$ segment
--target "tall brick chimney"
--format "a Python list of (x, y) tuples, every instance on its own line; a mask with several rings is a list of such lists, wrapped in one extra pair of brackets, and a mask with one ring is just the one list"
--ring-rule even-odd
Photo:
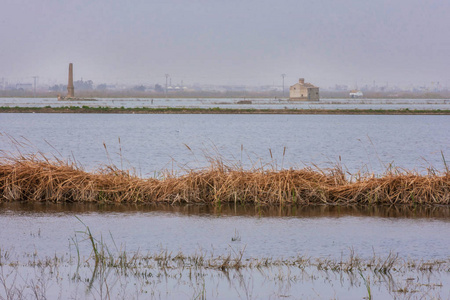
[(304, 78), (300, 78), (299, 81), (300, 84), (304, 84), (305, 81)]
[(68, 92), (67, 96), (68, 98), (72, 98), (74, 97), (74, 93), (73, 76), (73, 65), (71, 62), (69, 65), (69, 71), (68, 84), (67, 88)]

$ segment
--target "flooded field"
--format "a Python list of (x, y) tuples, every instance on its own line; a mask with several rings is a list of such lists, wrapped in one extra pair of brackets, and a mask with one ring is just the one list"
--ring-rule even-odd
[[(401, 213), (392, 208), (349, 208), (331, 209), (312, 207), (300, 209), (290, 208), (276, 208), (226, 207), (219, 209), (204, 208), (176, 207), (124, 207), (122, 211), (92, 206), (91, 210), (69, 205), (23, 205), (2, 204), (0, 226), (9, 229), (0, 233), (3, 249), (15, 248), (16, 252), (25, 254), (32, 249), (45, 256), (51, 256), (56, 253), (63, 253), (68, 250), (70, 239), (77, 231), (83, 231), (84, 226), (76, 216), (91, 228), (93, 235), (109, 240), (113, 237), (116, 244), (126, 246), (127, 251), (156, 252), (166, 248), (173, 253), (180, 251), (189, 256), (200, 250), (214, 252), (215, 255), (225, 255), (230, 249), (230, 245), (236, 252), (245, 249), (244, 258), (284, 258), (293, 257), (299, 254), (308, 256), (337, 259), (352, 249), (362, 258), (367, 259), (374, 255), (386, 256), (392, 251), (404, 258), (434, 260), (447, 258), (450, 241), (443, 237), (450, 236), (450, 208), (406, 210)], [(233, 241), (233, 237), (239, 237), (239, 241)]]
[(211, 108), (256, 109), (353, 109), (396, 110), (400, 109), (419, 110), (448, 110), (450, 107), (450, 99), (340, 99), (322, 99), (319, 101), (306, 102), (300, 101), (295, 102), (285, 99), (274, 98), (270, 99), (264, 98), (260, 99), (248, 98), (144, 98), (127, 98), (123, 99), (117, 98), (100, 98), (95, 101), (59, 101), (55, 98), (0, 98), (0, 107), (42, 107), (46, 106), (57, 107), (68, 106), (111, 107), (140, 108), (144, 107), (161, 108), (171, 107), (176, 108)]
[[(277, 207), (234, 205), (207, 206), (203, 205), (165, 206), (96, 205), (0, 203), (0, 286), (0, 298), (11, 299), (45, 298), (52, 299), (271, 299), (406, 299), (425, 298), (446, 299), (450, 297), (450, 259), (449, 255), (450, 215), (449, 206), (382, 206), (350, 207), (328, 206), (299, 207), (293, 206)], [(156, 177), (163, 168), (176, 173), (208, 164), (208, 157), (220, 156), (223, 160), (249, 167), (268, 163), (277, 170), (306, 165), (328, 168), (340, 162), (349, 173), (366, 172), (381, 174), (395, 166), (426, 173), (430, 167), (444, 171), (450, 145), (450, 116), (413, 116), (215, 115), (0, 114), (0, 150), (12, 153), (43, 153), (75, 161), (89, 170), (111, 162), (122, 169), (136, 168), (136, 172), (144, 177)]]
[[(351, 174), (360, 171), (380, 174), (392, 166), (423, 171), (432, 166), (440, 170), (444, 169), (442, 153), (447, 157), (450, 146), (450, 116), (409, 116), (313, 115), (116, 115), (94, 114), (0, 114), (0, 131), (9, 135), (29, 145), (19, 151), (32, 152), (40, 151), (76, 160), (88, 169), (112, 162), (121, 168), (134, 169), (144, 177), (153, 176), (163, 169), (178, 170), (208, 165), (205, 155), (213, 158), (219, 156), (232, 163), (241, 163), (246, 167), (270, 163), (280, 168), (299, 167), (314, 164), (322, 168), (331, 167), (340, 162)], [(0, 138), (1, 150), (18, 151), (3, 134)], [(22, 136), (28, 141), (21, 140)]]
[[(375, 298), (398, 297), (402, 298), (432, 295), (445, 299), (448, 295), (446, 288), (450, 282), (448, 250), (450, 229), (448, 208), (397, 209), (393, 208), (340, 208), (314, 207), (300, 209), (284, 208), (225, 207), (221, 209), (206, 207), (115, 207), (27, 204), (0, 205), (0, 226), (7, 229), (0, 232), (2, 281), (22, 286), (24, 293), (34, 293), (24, 287), (33, 282), (38, 288), (34, 292), (44, 292), (48, 297), (125, 298), (161, 298), (165, 299), (188, 298), (225, 299), (229, 298), (260, 299), (274, 298), (303, 299), (329, 298), (348, 299), (361, 299), (370, 295)], [(103, 262), (97, 264), (90, 237), (95, 241), (99, 255), (104, 255)]]

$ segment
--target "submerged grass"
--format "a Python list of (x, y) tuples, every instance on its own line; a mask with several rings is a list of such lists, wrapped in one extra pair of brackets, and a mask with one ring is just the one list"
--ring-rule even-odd
[[(249, 281), (261, 286), (263, 294), (256, 298), (266, 298), (275, 292), (278, 298), (298, 292), (297, 288), (301, 287), (301, 293), (315, 292), (318, 286), (333, 286), (334, 281), (341, 294), (346, 296), (351, 289), (369, 299), (391, 295), (394, 299), (401, 295), (429, 298), (429, 292), (439, 295), (432, 299), (440, 299), (440, 294), (445, 295), (450, 267), (450, 259), (419, 261), (399, 258), (398, 254), (391, 253), (387, 256), (360, 257), (351, 249), (339, 259), (325, 258), (314, 258), (301, 255), (286, 258), (252, 257), (244, 254), (245, 247), (235, 251), (231, 246), (228, 252), (218, 256), (201, 250), (193, 254), (173, 253), (164, 249), (154, 253), (127, 252), (118, 248), (113, 240), (113, 249), (101, 238), (93, 236), (89, 227), (79, 219), (86, 230), (76, 232), (76, 236), (72, 240), (77, 252), (76, 268), (71, 253), (42, 258), (35, 253), (11, 253), (0, 249), (0, 299), (61, 299), (72, 298), (95, 299), (138, 298), (142, 295), (146, 298), (158, 298), (185, 299), (189, 294), (191, 299), (204, 298), (208, 295), (213, 298), (243, 298), (241, 293), (252, 292), (252, 285), (244, 284)], [(236, 291), (237, 295), (230, 292), (231, 285)], [(80, 286), (84, 291), (76, 293)], [(336, 298), (334, 287), (332, 292)]]
[(448, 169), (442, 172), (432, 169), (425, 176), (416, 172), (396, 169), (390, 169), (381, 176), (359, 174), (355, 176), (347, 175), (341, 167), (325, 170), (311, 168), (280, 170), (262, 167), (245, 170), (238, 166), (229, 166), (219, 159), (211, 160), (210, 166), (204, 169), (188, 170), (186, 174), (177, 176), (167, 172), (163, 178), (141, 178), (128, 171), (124, 171), (112, 165), (100, 168), (92, 172), (87, 172), (75, 163), (56, 158), (50, 159), (41, 154), (29, 155), (21, 155), (16, 156), (6, 155), (0, 158), (0, 202), (25, 201), (34, 202), (128, 203), (195, 203), (219, 205), (223, 203), (270, 205), (356, 205), (400, 204), (413, 205), (421, 204), (438, 205), (450, 205), (450, 173)]

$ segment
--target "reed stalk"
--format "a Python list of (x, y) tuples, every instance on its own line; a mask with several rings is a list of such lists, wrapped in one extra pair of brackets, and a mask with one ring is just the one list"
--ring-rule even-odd
[(0, 158), (0, 202), (24, 201), (29, 202), (51, 202), (56, 203), (71, 202), (94, 203), (192, 203), (220, 205), (225, 203), (267, 205), (353, 205), (357, 204), (368, 205), (450, 205), (450, 174), (447, 167), (442, 173), (432, 169), (426, 175), (411, 171), (389, 170), (379, 176), (369, 175), (347, 176), (341, 167), (325, 170), (311, 168), (280, 170), (262, 167), (246, 170), (237, 164), (228, 167), (221, 159), (213, 160), (209, 167), (195, 170), (189, 170), (183, 175), (176, 176), (167, 171), (163, 179), (141, 178), (128, 171), (124, 171), (112, 165), (88, 173), (76, 164), (58, 159), (48, 159), (41, 154), (24, 156)]

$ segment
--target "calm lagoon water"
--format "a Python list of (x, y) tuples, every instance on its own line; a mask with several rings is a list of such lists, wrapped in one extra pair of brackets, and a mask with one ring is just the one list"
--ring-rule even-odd
[[(0, 114), (0, 149), (5, 151), (29, 153), (41, 152), (75, 160), (89, 169), (111, 162), (126, 169), (134, 168), (144, 176), (153, 176), (163, 168), (182, 172), (184, 168), (207, 166), (206, 156), (219, 157), (233, 164), (240, 163), (249, 167), (269, 163), (277, 169), (315, 164), (321, 167), (329, 167), (338, 162), (342, 163), (351, 173), (360, 170), (381, 174), (391, 164), (410, 170), (424, 171), (428, 167), (433, 166), (440, 170), (444, 169), (443, 157), (450, 156), (450, 116), (270, 115), (208, 115), (58, 114)], [(396, 250), (407, 256), (437, 258), (447, 255), (449, 244), (440, 238), (450, 233), (447, 220), (422, 219), (418, 220), (359, 216), (306, 218), (300, 217), (260, 218), (245, 216), (218, 217), (214, 214), (185, 216), (170, 212), (124, 213), (101, 214), (95, 212), (82, 214), (85, 222), (103, 235), (114, 228), (113, 235), (130, 249), (142, 248), (152, 251), (160, 247), (174, 250), (193, 251), (203, 248), (225, 252), (234, 232), (239, 231), (250, 255), (262, 256), (283, 255), (291, 256), (297, 253), (310, 253), (321, 256), (338, 255), (350, 247), (354, 247), (364, 255), (372, 254), (374, 248), (378, 254)], [(25, 249), (39, 245), (43, 240), (42, 248), (52, 251), (67, 246), (67, 240), (80, 223), (71, 213), (22, 213), (4, 211), (1, 216), (2, 228), (16, 228), (19, 232), (2, 231), (2, 243), (11, 238), (10, 247), (14, 244), (17, 236), (25, 236), (29, 244)], [(42, 235), (63, 237), (62, 244), (48, 248), (50, 241), (42, 238), (29, 239), (30, 228), (41, 228)], [(11, 137), (24, 144), (17, 149), (17, 143), (11, 143)]]
[[(346, 115), (187, 115), (34, 114), (0, 114), (0, 151), (34, 153), (38, 151), (77, 161), (90, 170), (102, 164), (113, 163), (125, 169), (135, 168), (143, 176), (153, 176), (163, 169), (178, 171), (207, 165), (206, 155), (251, 167), (269, 163), (277, 169), (315, 164), (323, 169), (340, 162), (352, 173), (360, 170), (382, 174), (390, 164), (410, 170), (415, 169), (423, 173), (431, 165), (440, 170), (444, 169), (443, 157), (450, 157), (450, 116), (368, 116)], [(349, 254), (352, 248), (361, 258), (385, 257), (391, 253), (414, 260), (449, 260), (450, 232), (448, 208), (432, 209), (423, 214), (407, 213), (367, 214), (354, 210), (332, 213), (314, 210), (303, 213), (254, 213), (244, 213), (240, 210), (224, 212), (205, 209), (108, 209), (90, 208), (86, 210), (66, 209), (56, 210), (47, 205), (40, 208), (0, 204), (0, 248), (24, 262), (35, 252), (40, 258), (58, 255), (75, 255), (73, 239), (79, 239), (82, 252), (89, 252), (90, 246), (79, 232), (86, 229), (76, 216), (89, 226), (93, 234), (110, 245), (114, 242), (128, 251), (153, 252), (164, 250), (175, 253), (193, 254), (203, 252), (219, 255), (243, 251), (246, 258), (284, 258), (302, 255), (313, 257), (336, 259)], [(206, 282), (208, 298), (266, 298), (310, 299), (321, 298), (360, 299), (368, 294), (360, 275), (358, 280), (325, 273), (308, 275), (309, 284), (297, 279), (280, 280), (279, 274), (290, 270), (269, 271), (274, 276), (270, 280), (256, 272), (216, 276), (194, 284), (166, 278), (154, 286), (153, 298), (195, 298)], [(51, 286), (64, 295), (67, 289), (71, 298), (103, 298), (91, 293), (89, 297), (76, 285), (56, 280)], [(392, 297), (393, 287), (388, 282), (386, 286), (373, 287), (373, 293), (381, 299)], [(443, 275), (434, 274), (433, 284), (441, 282), (445, 288), (438, 288), (437, 293), (446, 297), (445, 290), (449, 283), (448, 272)], [(33, 278), (37, 271), (21, 267), (19, 278)], [(407, 278), (418, 274), (407, 274), (400, 278), (399, 288), (404, 288)], [(111, 275), (116, 283), (126, 279)], [(383, 284), (384, 280), (377, 279), (373, 284)], [(430, 283), (430, 278), (417, 281)], [(50, 288), (50, 294), (59, 292)], [(142, 297), (142, 292), (133, 292)]]
[[(258, 215), (257, 209), (228, 208), (224, 212), (172, 207), (153, 209), (143, 207), (126, 210), (122, 207), (92, 210), (68, 206), (1, 204), (0, 209), (0, 247), (2, 255), (8, 255), (10, 260), (19, 262), (16, 267), (6, 265), (1, 268), (7, 284), (23, 285), (24, 294), (34, 295), (31, 286), (43, 287), (47, 298), (103, 299), (107, 290), (112, 299), (194, 299), (203, 293), (207, 299), (330, 299), (361, 299), (367, 296), (367, 278), (374, 298), (386, 299), (401, 297), (427, 297), (431, 295), (445, 299), (450, 279), (448, 271), (434, 272), (396, 271), (392, 274), (374, 273), (369, 271), (344, 273), (321, 270), (314, 267), (305, 268), (276, 266), (225, 272), (218, 270), (200, 270), (194, 267), (166, 268), (157, 265), (139, 270), (150, 276), (134, 275), (132, 269), (127, 276), (112, 269), (97, 274), (93, 265), (76, 268), (77, 250), (81, 253), (84, 261), (92, 252), (92, 246), (84, 233), (87, 225), (96, 239), (112, 249), (126, 250), (130, 258), (135, 253), (169, 253), (174, 256), (181, 251), (184, 255), (223, 256), (244, 253), (243, 259), (288, 259), (296, 257), (310, 257), (314, 259), (345, 261), (353, 250), (360, 259), (369, 259), (375, 256), (383, 260), (391, 254), (413, 261), (448, 261), (450, 228), (448, 208), (437, 210), (431, 209), (411, 210), (402, 217), (389, 217), (397, 214), (396, 209), (360, 210), (355, 208), (331, 209), (312, 208), (298, 212), (267, 209)], [(50, 260), (55, 257), (63, 257), (71, 263), (61, 261), (55, 267), (28, 267), (29, 262)], [(6, 295), (0, 286), (0, 296)]]
[[(423, 212), (407, 217), (391, 217), (386, 213), (381, 212), (375, 216), (370, 217), (363, 211), (345, 209), (332, 211), (323, 215), (317, 214), (311, 216), (311, 210), (277, 216), (265, 213), (257, 214), (242, 213), (242, 208), (232, 209), (223, 214), (219, 211), (204, 213), (187, 213), (170, 211), (170, 209), (115, 211), (108, 210), (76, 211), (67, 208), (55, 211), (48, 207), (40, 207), (38, 211), (29, 209), (25, 206), (20, 207), (3, 204), (0, 208), (0, 225), (3, 229), (0, 233), (1, 248), (25, 253), (36, 250), (41, 255), (49, 256), (67, 251), (71, 240), (77, 233), (84, 231), (84, 226), (79, 219), (90, 228), (94, 236), (103, 238), (107, 242), (125, 246), (128, 251), (157, 252), (166, 249), (175, 253), (179, 251), (191, 255), (201, 250), (223, 256), (231, 250), (239, 251), (245, 248), (245, 257), (262, 258), (284, 258), (302, 255), (316, 257), (339, 259), (342, 255), (347, 256), (352, 248), (361, 258), (370, 258), (375, 254), (386, 257), (390, 252), (396, 253), (405, 258), (435, 260), (448, 258), (450, 246), (450, 222), (448, 209), (441, 209), (439, 215), (435, 212), (430, 215)], [(231, 241), (234, 237), (239, 237), (239, 241)], [(90, 247), (89, 242), (83, 246)]]
[[(167, 107), (206, 108), (211, 108), (215, 107), (226, 108), (282, 109), (286, 108), (293, 109), (383, 109), (388, 110), (399, 109), (422, 110), (448, 110), (450, 107), (450, 99), (351, 99), (347, 98), (339, 99), (321, 99), (320, 101), (308, 102), (301, 101), (295, 102), (285, 99), (271, 98), (256, 99), (250, 98), (187, 98), (156, 98), (152, 99), (146, 98), (141, 99), (137, 98), (100, 98), (96, 101), (59, 101), (55, 98), (0, 98), (0, 106), (41, 107), (47, 106), (56, 107), (68, 106), (113, 107), (139, 108), (144, 107), (163, 108)], [(243, 100), (251, 100), (252, 104), (238, 104)]]
[(411, 170), (415, 169), (422, 171), (431, 166), (443, 171), (444, 163), (442, 155), (450, 157), (450, 116), (437, 116), (347, 115), (194, 115), (74, 114), (0, 114), (0, 149), (17, 151), (5, 134), (29, 145), (19, 150), (26, 153), (39, 151), (68, 158), (73, 158), (89, 169), (111, 162), (125, 169), (135, 168), (142, 176), (153, 176), (162, 169), (177, 170), (207, 165), (207, 156), (214, 158), (220, 157), (232, 164), (241, 163), (247, 167), (270, 163), (278, 168), (297, 167), (314, 164), (322, 168), (330, 167), (341, 162), (352, 174), (360, 170), (381, 174), (391, 165)]

